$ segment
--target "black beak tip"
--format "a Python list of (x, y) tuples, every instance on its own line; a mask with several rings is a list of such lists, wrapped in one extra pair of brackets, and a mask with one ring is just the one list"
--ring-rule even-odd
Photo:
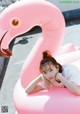
[(0, 49), (0, 56), (4, 57), (8, 57), (7, 58), (11, 56), (12, 56), (12, 52), (8, 49), (2, 49), (2, 52)]

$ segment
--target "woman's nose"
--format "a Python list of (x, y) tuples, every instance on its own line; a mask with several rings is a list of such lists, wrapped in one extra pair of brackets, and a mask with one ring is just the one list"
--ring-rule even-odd
[(48, 71), (47, 74), (50, 78), (51, 74), (50, 71), (49, 73)]

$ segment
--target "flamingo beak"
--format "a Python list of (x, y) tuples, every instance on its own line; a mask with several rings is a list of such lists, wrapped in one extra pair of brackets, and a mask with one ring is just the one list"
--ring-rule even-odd
[(0, 56), (4, 57), (8, 57), (7, 58), (11, 56), (12, 54), (12, 52), (8, 49), (4, 49), (0, 50)]
[[(5, 49), (1, 48), (1, 46), (2, 42), (8, 31), (7, 32), (1, 31), (0, 32), (1, 33), (0, 36), (1, 36), (0, 41), (0, 56), (4, 57), (8, 57), (7, 58), (11, 56), (12, 54), (12, 53), (9, 49)], [(1, 30), (1, 29), (0, 28), (0, 30)]]

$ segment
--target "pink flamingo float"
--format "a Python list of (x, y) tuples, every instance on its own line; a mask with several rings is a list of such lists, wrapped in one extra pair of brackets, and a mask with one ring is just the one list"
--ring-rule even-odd
[(64, 88), (55, 88), (48, 90), (50, 91), (45, 90), (31, 95), (26, 95), (25, 90), (26, 86), (35, 78), (40, 74), (39, 69), (39, 63), (42, 57), (42, 52), (47, 49), (51, 51), (58, 61), (62, 64), (70, 63), (76, 65), (79, 69), (80, 67), (80, 60), (79, 62), (80, 56), (80, 50), (73, 44), (68, 44), (64, 46), (60, 47), (63, 41), (64, 37), (65, 26), (65, 22), (62, 14), (58, 8), (54, 5), (46, 1), (42, 0), (22, 0), (11, 5), (2, 12), (0, 16), (0, 35), (1, 47), (1, 51), (4, 55), (5, 56), (11, 56), (12, 54), (10, 50), (9, 49), (9, 45), (12, 40), (17, 36), (28, 31), (33, 27), (37, 25), (41, 27), (42, 29), (42, 36), (37, 42), (30, 53), (25, 62), (22, 68), (19, 80), (18, 81), (15, 86), (13, 94), (13, 98), (15, 107), (18, 114), (80, 114), (80, 97), (74, 95), (66, 89)]

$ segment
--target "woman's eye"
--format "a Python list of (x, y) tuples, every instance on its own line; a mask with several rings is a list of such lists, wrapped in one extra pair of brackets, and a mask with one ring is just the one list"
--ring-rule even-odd
[(45, 72), (44, 74), (46, 74)]
[(50, 69), (49, 72), (50, 70), (50, 72), (54, 70)]
[(46, 74), (46, 72), (43, 72), (43, 74)]

